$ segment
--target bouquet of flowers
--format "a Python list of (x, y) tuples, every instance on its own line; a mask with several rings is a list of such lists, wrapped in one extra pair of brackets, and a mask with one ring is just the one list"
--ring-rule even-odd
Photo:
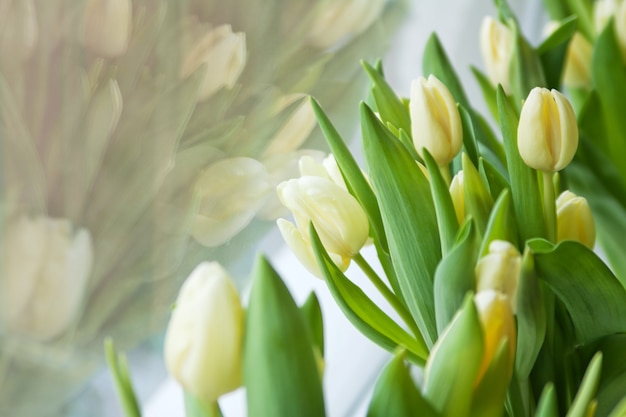
[[(321, 105), (312, 99), (312, 105), (333, 155), (321, 162), (307, 156), (299, 160), (300, 177), (283, 182), (276, 189), (282, 203), (292, 212), (294, 223), (280, 218), (277, 223), (284, 239), (304, 265), (323, 280), (346, 316), (364, 335), (394, 355), (376, 381), (367, 416), (607, 416), (626, 416), (626, 279), (620, 233), (624, 218), (625, 178), (620, 160), (626, 141), (621, 112), (626, 98), (626, 2), (614, 3), (613, 15), (602, 14), (611, 2), (545, 1), (556, 22), (538, 46), (528, 43), (506, 1), (499, 0), (497, 18), (485, 18), (480, 36), (487, 72), (474, 71), (498, 130), (473, 108), (436, 34), (426, 42), (422, 77), (412, 82), (410, 98), (398, 97), (385, 79), (382, 64), (362, 64), (372, 83), (368, 100), (360, 106), (361, 134), (366, 167), (363, 171)], [(219, 397), (243, 384), (250, 416), (325, 416), (322, 382), (324, 373), (324, 336), (320, 309), (314, 294), (299, 308), (268, 261), (261, 257), (255, 266), (249, 303), (245, 312), (227, 273), (215, 263), (200, 264), (184, 285), (174, 308), (166, 338), (165, 357), (169, 370), (185, 389), (188, 416), (219, 416)], [(109, 358), (128, 416), (140, 415), (126, 367), (109, 344)], [(345, 274), (353, 260), (387, 302), (383, 307)], [(595, 254), (596, 224), (607, 261)], [(366, 259), (360, 252), (365, 245), (373, 245), (376, 259)], [(599, 26), (592, 25), (594, 8)]]
[(291, 1), (287, 8), (280, 2), (251, 1), (77, 0), (0, 0), (0, 146), (2, 150), (0, 214), (0, 414), (15, 416), (53, 415), (104, 359), (101, 346), (105, 335), (111, 336), (126, 350), (165, 328), (170, 306), (183, 279), (200, 260), (209, 256), (229, 266), (241, 263), (264, 231), (284, 210), (273, 192), (277, 183), (289, 177), (301, 155), (317, 155), (322, 141), (307, 96), (312, 93), (336, 109), (332, 112), (348, 127), (354, 118), (343, 115), (344, 104), (361, 96), (366, 86), (355, 57), (383, 52), (402, 3), (373, 0), (366, 9), (361, 2)]

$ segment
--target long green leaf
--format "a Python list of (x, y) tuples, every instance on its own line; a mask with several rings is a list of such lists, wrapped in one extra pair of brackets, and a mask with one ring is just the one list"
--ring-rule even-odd
[(513, 215), (513, 210), (509, 189), (504, 189), (493, 206), (483, 238), (480, 251), (480, 257), (485, 256), (489, 251), (489, 246), (492, 241), (497, 240), (502, 240), (510, 242), (518, 247), (517, 237), (518, 239), (518, 233), (516, 227), (515, 219)]
[(361, 112), (361, 121), (365, 155), (368, 165), (373, 186), (378, 196), (385, 230), (389, 244), (389, 252), (395, 268), (400, 289), (409, 309), (429, 346), (436, 340), (436, 331), (433, 292), (433, 278), (435, 269), (441, 257), (441, 249), (436, 215), (428, 181), (415, 162), (401, 144), (379, 121), (370, 109), (362, 103)]
[(265, 258), (260, 257), (255, 265), (249, 305), (246, 317), (246, 324), (244, 348), (244, 381), (246, 389), (248, 412), (250, 416), (273, 416), (278, 417), (305, 416), (317, 417), (325, 415), (324, 401), (320, 376), (315, 357), (311, 337), (301, 313), (282, 280)]
[(540, 397), (536, 410), (535, 417), (558, 417), (558, 413), (557, 400), (553, 383), (548, 383), (544, 388)]
[(586, 417), (589, 404), (594, 397), (598, 386), (602, 364), (602, 353), (598, 352), (592, 359), (588, 366), (578, 391), (570, 408), (565, 417)]
[(565, 241), (555, 246), (541, 238), (529, 242), (528, 244), (534, 255), (536, 272), (540, 279), (547, 283), (552, 290), (563, 303), (570, 315), (574, 326), (578, 342), (586, 343), (607, 335), (626, 331), (626, 291), (619, 281), (597, 255), (585, 246), (575, 241)]
[(457, 102), (467, 109), (471, 108), (469, 101), (463, 89), (462, 84), (453, 67), (437, 35), (432, 33), (425, 46), (422, 61), (422, 70), (424, 75), (427, 76), (431, 74), (437, 77), (449, 90)]
[(404, 346), (412, 355), (412, 360), (422, 364), (428, 355), (428, 349), (424, 342), (411, 336), (374, 303), (358, 286), (351, 282), (331, 260), (313, 226), (311, 224), (311, 240), (318, 263), (328, 285), (329, 289), (335, 300), (346, 316), (355, 327), (371, 340), (389, 351), (393, 351), (399, 346)]

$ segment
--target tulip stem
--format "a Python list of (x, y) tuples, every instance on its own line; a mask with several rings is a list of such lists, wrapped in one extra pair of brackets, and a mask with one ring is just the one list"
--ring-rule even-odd
[(556, 212), (555, 193), (553, 179), (553, 172), (541, 172), (543, 183), (543, 199), (544, 215), (547, 232), (547, 239), (551, 242), (556, 243)]
[(424, 346), (426, 345), (421, 333), (409, 311), (395, 294), (390, 289), (374, 270), (360, 253), (353, 257), (353, 259), (365, 274), (371, 282), (397, 313), (406, 324), (419, 342)]
[(450, 169), (449, 165), (439, 165), (439, 169), (441, 173), (443, 178), (448, 186), (449, 187), (451, 183), (451, 176)]

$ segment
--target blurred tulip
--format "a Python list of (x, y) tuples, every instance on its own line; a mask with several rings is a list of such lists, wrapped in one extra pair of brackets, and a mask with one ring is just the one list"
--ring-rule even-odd
[(626, 62), (626, 1), (622, 0), (620, 4), (615, 13), (615, 33), (623, 58)]
[(132, 4), (131, 0), (87, 0), (84, 11), (83, 32), (83, 43), (96, 54), (106, 58), (113, 58), (118, 57), (126, 53), (129, 44), (132, 31)]
[(464, 186), (464, 174), (461, 169), (453, 178), (451, 182), (449, 191), (452, 199), (458, 223), (463, 224), (465, 217), (465, 209)]
[(296, 107), (288, 119), (270, 141), (264, 152), (264, 156), (267, 157), (279, 154), (287, 154), (300, 148), (309, 136), (316, 125), (316, 119), (310, 101), (310, 97), (300, 94), (295, 94), (283, 97), (280, 101), (277, 109), (277, 113), (300, 100)]
[(313, 23), (308, 36), (309, 43), (321, 49), (329, 48), (350, 35), (357, 35), (363, 31), (374, 22), (381, 12), (385, 4), (385, 0), (334, 0), (324, 2), (323, 7), (318, 7), (318, 13)]
[(591, 84), (591, 75), (592, 45), (583, 35), (577, 32), (573, 36), (567, 49), (565, 66), (563, 76), (563, 85), (572, 88), (588, 88)]
[(272, 190), (272, 181), (263, 164), (252, 158), (240, 157), (236, 158), (226, 158), (215, 163), (205, 170), (198, 180), (196, 187), (199, 200), (199, 207), (191, 226), (191, 234), (201, 244), (210, 247), (218, 246), (225, 243), (247, 226), (260, 208), (264, 206), (268, 197)]
[(477, 379), (478, 382), (487, 370), (494, 357), (504, 340), (508, 340), (508, 346), (509, 352), (508, 363), (512, 372), (515, 357), (516, 343), (516, 325), (511, 308), (510, 302), (507, 296), (495, 290), (489, 289), (477, 292), (474, 299), (481, 323), (484, 336), (484, 353)]
[(578, 130), (576, 116), (570, 103), (565, 96), (556, 90), (549, 90), (545, 88), (535, 87), (531, 91), (522, 108), (518, 128), (518, 148), (522, 158), (527, 165), (535, 169), (545, 172), (560, 171), (570, 163), (576, 152), (578, 144)]
[(594, 28), (596, 33), (600, 33), (604, 28), (608, 22), (610, 18), (614, 16), (619, 6), (619, 2), (616, 0), (597, 0), (593, 2), (593, 12)]
[(56, 338), (68, 330), (79, 314), (93, 265), (93, 251), (90, 233), (84, 229), (75, 229), (67, 219), (35, 218), (21, 217), (9, 224), (3, 240), (4, 266), (0, 283), (2, 298), (0, 322), (10, 331), (28, 338), (39, 341), (46, 341)]
[(428, 79), (421, 77), (411, 83), (410, 112), (413, 141), (418, 152), (422, 156), (423, 148), (427, 149), (440, 166), (446, 166), (462, 148), (463, 131), (460, 116), (454, 98), (446, 86), (433, 75), (429, 75)]
[(487, 15), (483, 20), (480, 31), (480, 47), (488, 76), (494, 86), (500, 84), (506, 93), (511, 93), (510, 68), (515, 44), (515, 40), (511, 29), (502, 23)]
[(198, 94), (198, 100), (205, 100), (222, 88), (232, 89), (243, 70), (246, 63), (246, 45), (245, 34), (241, 32), (233, 33), (231, 25), (222, 25), (208, 31), (194, 44), (184, 60), (181, 69), (181, 77), (186, 78), (203, 65), (206, 65), (204, 78)]
[(5, 0), (0, 3), (0, 58), (3, 64), (7, 62), (12, 62), (18, 64), (27, 59), (31, 56), (37, 44), (39, 32), (36, 10), (33, 0)]
[(237, 291), (228, 273), (217, 263), (204, 262), (197, 266), (182, 286), (175, 305), (165, 337), (164, 355), (168, 371), (181, 384), (185, 390), (202, 402), (213, 403), (222, 395), (239, 387), (242, 381), (242, 352), (244, 313)]
[(499, 240), (493, 240), (489, 246), (489, 253), (479, 260), (475, 269), (476, 281), (476, 293), (488, 290), (495, 290), (507, 296), (514, 314), (517, 308), (517, 294), (519, 277), (521, 269), (521, 256), (517, 248), (507, 241)]
[(565, 191), (559, 195), (556, 201), (557, 217), (557, 241), (570, 240), (578, 241), (593, 250), (595, 243), (595, 225), (591, 210), (585, 197), (580, 197), (569, 191)]

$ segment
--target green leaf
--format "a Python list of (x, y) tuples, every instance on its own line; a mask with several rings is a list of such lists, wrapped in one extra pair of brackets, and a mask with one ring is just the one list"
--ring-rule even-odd
[(408, 368), (404, 362), (404, 352), (400, 350), (392, 359), (389, 363), (383, 370), (376, 383), (372, 399), (367, 413), (367, 417), (386, 417), (390, 416), (399, 417), (410, 417), (414, 416), (433, 417), (438, 417), (439, 415), (434, 409), (423, 397), (420, 391), (416, 388), (411, 376)]
[(431, 74), (438, 78), (449, 90), (457, 102), (467, 109), (471, 108), (469, 101), (464, 91), (461, 83), (447, 55), (436, 34), (432, 33), (427, 42), (424, 51), (422, 59), (422, 70), (424, 75), (427, 76)]
[(386, 250), (387, 246), (386, 237), (378, 203), (375, 195), (352, 154), (344, 141), (316, 100), (311, 97), (311, 104), (319, 124), (325, 136), (331, 150), (346, 182), (352, 192), (366, 212), (376, 241)]
[(468, 294), (461, 308), (452, 321), (437, 341), (432, 350), (425, 369), (424, 385), (423, 390), (425, 397), (443, 417), (467, 416), (471, 406), (475, 380), (479, 371), (484, 349), (483, 333), (476, 308), (472, 296)]
[[(626, 413), (626, 397), (616, 405), (613, 409), (609, 415), (609, 417), (623, 417)], [(599, 412), (598, 415), (602, 415)]]
[(473, 291), (476, 285), (475, 272), (475, 267), (478, 255), (478, 241), (476, 227), (471, 219), (464, 224), (459, 234), (458, 242), (442, 260), (436, 270), (434, 284), (434, 291), (437, 327), (439, 334), (443, 332), (461, 306), (467, 293)]
[[(520, 32), (519, 26), (515, 23), (512, 23), (512, 29), (516, 38), (515, 46), (510, 70), (511, 84), (516, 103), (521, 104), (527, 97), (529, 93), (533, 88), (539, 86), (544, 88), (547, 84), (539, 56)], [(501, 112), (500, 106), (499, 111)]]
[(546, 39), (542, 43), (538, 48), (537, 52), (541, 61), (546, 80), (546, 87), (560, 89), (560, 82), (570, 40), (576, 31), (577, 21), (577, 16), (572, 16), (562, 22), (560, 26)]
[(578, 16), (572, 15), (562, 20), (559, 24), (558, 28), (551, 33), (537, 48), (536, 52), (541, 56), (549, 51), (569, 42), (571, 38), (576, 32), (578, 20)]
[(463, 141), (465, 152), (469, 157), (474, 166), (478, 166), (479, 160), (478, 145), (476, 137), (475, 132), (473, 121), (470, 113), (466, 109), (459, 105), (458, 107), (462, 122), (463, 128)]
[(327, 283), (329, 289), (335, 300), (346, 316), (355, 327), (368, 338), (382, 347), (392, 352), (399, 346), (403, 346), (412, 354), (411, 359), (418, 363), (423, 364), (425, 359), (428, 355), (428, 350), (423, 340), (416, 339), (410, 335), (383, 311), (356, 285), (347, 278), (330, 258), (312, 225), (311, 226), (311, 241), (316, 258)]
[(513, 215), (513, 210), (510, 193), (509, 189), (504, 189), (493, 206), (482, 242), (479, 256), (483, 258), (489, 251), (489, 246), (493, 240), (504, 240), (510, 242), (515, 246), (519, 246), (517, 240), (518, 234), (516, 228), (515, 219)]
[(579, 20), (578, 25), (579, 29), (587, 39), (593, 39), (595, 33), (594, 26), (592, 18), (592, 2), (585, 0), (565, 0), (571, 12), (571, 14), (576, 15)]
[(399, 285), (407, 305), (428, 345), (431, 347), (436, 337), (433, 291), (433, 278), (435, 269), (441, 257), (441, 249), (436, 214), (430, 190), (429, 182), (404, 147), (379, 121), (367, 106), (361, 105), (361, 121), (365, 155), (368, 165), (373, 186), (377, 193), (385, 230), (389, 244), (389, 252), (396, 271)]
[(130, 378), (125, 355), (117, 353), (113, 340), (110, 338), (106, 338), (104, 343), (105, 355), (108, 366), (114, 380), (117, 394), (121, 402), (126, 417), (141, 417), (141, 412)]
[(602, 364), (602, 353), (598, 352), (592, 359), (588, 366), (577, 393), (569, 410), (565, 417), (586, 417), (589, 404), (593, 399), (598, 386)]
[(521, 158), (517, 145), (517, 136), (518, 118), (511, 107), (503, 90), (499, 86), (498, 91), (498, 103), (502, 132), (510, 178), (512, 195), (521, 243), (531, 238), (546, 236), (546, 228), (543, 217), (543, 212), (536, 171), (528, 167)]
[(536, 409), (535, 417), (559, 417), (558, 411), (557, 400), (553, 383), (547, 383), (543, 390)]
[(535, 269), (540, 279), (544, 281), (564, 304), (571, 317), (575, 330), (577, 342), (586, 343), (607, 335), (626, 331), (626, 291), (610, 270), (595, 253), (580, 243), (573, 241), (564, 241), (555, 246), (541, 238), (527, 242), (533, 252), (535, 261)]
[(385, 123), (389, 122), (398, 129), (403, 129), (406, 133), (411, 132), (411, 123), (410, 116), (406, 109), (391, 87), (384, 78), (383, 75), (366, 62), (362, 61), (363, 66), (373, 83), (372, 92), (381, 118)]
[(488, 184), (492, 198), (498, 198), (505, 189), (510, 189), (510, 185), (508, 181), (502, 173), (488, 160), (482, 157), (481, 157), (479, 161), (479, 170), (481, 174), (486, 180)]
[(517, 298), (517, 319), (518, 331), (515, 366), (517, 378), (521, 380), (527, 380), (539, 354), (545, 338), (547, 325), (546, 310), (535, 269), (533, 254), (527, 249), (523, 255), (521, 272), (519, 276)]
[(485, 231), (494, 202), (481, 177), (475, 167), (469, 159), (466, 154), (462, 154), (462, 164), (464, 176), (463, 186), (464, 188), (464, 197), (466, 214), (471, 215), (474, 219), (479, 232), (482, 235)]
[(440, 168), (428, 151), (424, 148), (424, 160), (430, 176), (430, 186), (436, 212), (439, 232), (441, 240), (442, 254), (446, 254), (454, 244), (459, 226), (454, 207), (447, 183), (443, 177)]
[(623, 180), (626, 181), (626, 166), (620, 156), (626, 155), (626, 119), (619, 109), (623, 109), (626, 104), (626, 73), (620, 50), (614, 34), (614, 22), (612, 19), (599, 36), (595, 45), (592, 62), (592, 78), (600, 103), (605, 123), (609, 151), (608, 155), (612, 158), (614, 165), (619, 171)]
[(497, 103), (496, 89), (493, 85), (489, 79), (485, 74), (475, 67), (471, 66), (471, 70), (482, 91), (483, 97), (492, 116), (495, 120), (499, 119)]
[(321, 356), (324, 357), (324, 327), (321, 307), (318, 299), (315, 293), (311, 292), (304, 303), (300, 308), (303, 317), (309, 328), (314, 346), (319, 350)]
[(254, 269), (252, 286), (246, 320), (243, 370), (249, 416), (324, 416), (325, 412), (321, 378), (314, 355), (313, 344), (305, 322), (300, 312), (283, 281), (264, 257), (259, 257)]

